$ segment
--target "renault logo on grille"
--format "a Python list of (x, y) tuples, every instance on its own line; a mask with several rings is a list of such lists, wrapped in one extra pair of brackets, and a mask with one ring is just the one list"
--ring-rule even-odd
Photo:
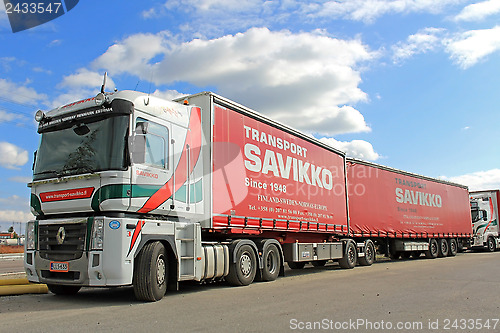
[(59, 245), (63, 244), (64, 241), (66, 237), (66, 232), (63, 226), (61, 226), (58, 230), (57, 235), (56, 233), (56, 238), (57, 242)]

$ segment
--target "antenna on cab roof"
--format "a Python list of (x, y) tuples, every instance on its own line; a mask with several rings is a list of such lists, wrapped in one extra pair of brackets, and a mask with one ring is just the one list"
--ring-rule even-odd
[(106, 82), (107, 76), (107, 72), (104, 73), (103, 83), (101, 87), (101, 93), (103, 93), (104, 95)]

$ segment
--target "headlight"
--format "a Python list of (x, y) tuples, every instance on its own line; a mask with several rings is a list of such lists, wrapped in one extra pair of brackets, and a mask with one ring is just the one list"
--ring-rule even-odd
[(36, 234), (35, 223), (36, 222), (32, 221), (27, 223), (26, 230), (26, 246), (27, 250), (35, 250), (36, 248)]
[(104, 219), (102, 218), (95, 218), (93, 224), (92, 230), (91, 247), (92, 250), (102, 250), (103, 248), (104, 225)]

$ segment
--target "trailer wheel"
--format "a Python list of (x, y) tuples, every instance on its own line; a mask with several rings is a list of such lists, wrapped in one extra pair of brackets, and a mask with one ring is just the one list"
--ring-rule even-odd
[(351, 269), (355, 267), (357, 260), (357, 251), (356, 246), (353, 241), (348, 241), (346, 246), (346, 250), (343, 257), (339, 260), (339, 264), (342, 268), (347, 269)]
[(322, 267), (326, 265), (327, 261), (328, 260), (315, 260), (317, 261), (312, 261), (311, 264), (315, 267)]
[(230, 264), (229, 274), (226, 276), (226, 280), (230, 285), (237, 286), (245, 286), (251, 284), (254, 280), (257, 270), (257, 262), (255, 253), (253, 249), (250, 245), (245, 244), (238, 249), (236, 253), (236, 261), (231, 263)]
[(287, 262), (288, 266), (292, 269), (303, 269), (305, 266), (306, 262)]
[(430, 239), (429, 244), (429, 249), (425, 251), (425, 254), (426, 258), (431, 259), (437, 258), (438, 256), (439, 248), (438, 243), (436, 239)]
[(491, 235), (487, 240), (487, 250), (490, 252), (494, 252), (496, 249), (496, 244), (495, 240)]
[(439, 247), (438, 253), (438, 257), (444, 257), (448, 256), (449, 249), (448, 242), (446, 239), (439, 239), (438, 243)]
[(448, 255), (451, 256), (456, 256), (456, 255), (458, 251), (458, 245), (456, 239), (452, 238), (450, 239), (449, 240), (449, 250)]
[(77, 293), (81, 288), (81, 286), (60, 285), (48, 284), (47, 284), (48, 289), (53, 293), (57, 295), (73, 295)]
[(168, 263), (165, 248), (161, 242), (157, 241), (145, 245), (138, 255), (135, 262), (136, 266), (134, 270), (133, 285), (136, 298), (142, 301), (157, 301), (162, 299), (166, 292), (168, 276)]
[(371, 266), (375, 260), (375, 257), (376, 253), (374, 243), (370, 240), (369, 240), (365, 242), (364, 257), (359, 257), (358, 260), (359, 264), (363, 266)]
[(276, 280), (279, 274), (280, 270), (280, 256), (278, 248), (274, 244), (270, 244), (266, 249), (263, 254), (263, 260), (262, 281), (272, 281)]

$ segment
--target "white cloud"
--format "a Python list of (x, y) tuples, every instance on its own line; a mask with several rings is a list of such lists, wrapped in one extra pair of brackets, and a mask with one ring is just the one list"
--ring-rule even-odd
[(5, 7), (4, 1), (0, 1), (0, 27), (9, 27), (9, 22)]
[[(5, 79), (0, 79), (0, 97), (3, 97), (10, 101), (18, 103), (38, 105), (40, 103), (47, 103), (48, 99), (47, 95), (36, 92), (35, 89), (28, 87), (25, 85), (19, 85), (15, 83)], [(29, 84), (29, 79), (26, 83)]]
[(175, 90), (168, 90), (164, 91), (156, 90), (156, 91), (152, 93), (152, 95), (167, 100), (173, 100), (182, 97), (187, 95), (185, 94), (183, 94)]
[(398, 43), (392, 47), (393, 55), (393, 62), (398, 63), (413, 56), (417, 54), (429, 52), (442, 47), (442, 36), (444, 32), (444, 29), (432, 28), (426, 28), (413, 35), (410, 35), (404, 43), (402, 42)]
[(329, 138), (323, 137), (320, 141), (337, 149), (345, 152), (347, 156), (360, 159), (374, 161), (380, 158), (380, 154), (376, 153), (371, 143), (363, 140), (355, 140), (348, 142), (342, 141), (338, 141), (333, 138)]
[[(94, 62), (93, 67), (108, 69), (112, 75), (123, 73), (136, 75), (144, 80), (149, 80), (154, 72), (153, 81), (157, 84), (171, 84), (182, 80), (198, 86), (216, 86), (219, 93), (258, 110), (274, 119), (301, 130), (329, 135), (370, 130), (362, 115), (350, 105), (368, 100), (367, 96), (359, 87), (361, 80), (358, 66), (378, 56), (359, 40), (341, 40), (318, 33), (304, 33), (294, 34), (288, 31), (272, 32), (265, 28), (253, 28), (245, 32), (209, 40), (197, 39), (182, 43), (163, 33), (155, 35), (147, 34), (137, 34), (115, 44)], [(148, 44), (148, 48), (140, 47)]]
[(489, 55), (500, 50), (500, 26), (493, 27), (495, 28), (479, 30), (472, 30), (464, 32), (465, 33), (455, 35), (455, 37), (445, 40), (446, 49), (450, 54), (450, 56), (461, 68), (466, 69), (474, 65)]
[(27, 163), (28, 161), (28, 152), (25, 150), (13, 144), (6, 142), (0, 142), (0, 166), (10, 169), (14, 169)]
[[(299, 20), (306, 21), (324, 19), (329, 21), (339, 19), (353, 20), (371, 23), (381, 16), (392, 14), (427, 13), (436, 14), (440, 13), (452, 6), (461, 4), (466, 0), (374, 0), (324, 1), (289, 0), (285, 1), (251, 0), (168, 0), (161, 5), (142, 11), (142, 17), (148, 19), (161, 17), (175, 11), (183, 12), (191, 18), (184, 25), (184, 29), (195, 31), (195, 27), (201, 27), (205, 34), (222, 29), (242, 29), (257, 25), (264, 26), (270, 26), (277, 22), (286, 23)], [(212, 23), (215, 16), (217, 23)]]
[(463, 175), (452, 177), (447, 177), (443, 176), (442, 179), (461, 184), (468, 186), (470, 191), (498, 189), (500, 189), (500, 169), (492, 169), (487, 171), (480, 171)]
[(479, 21), (491, 15), (494, 15), (500, 13), (500, 1), (496, 0), (490, 0), (481, 2), (471, 4), (467, 6), (456, 16), (455, 16), (454, 20), (459, 21)]
[(0, 110), (0, 123), (5, 122), (11, 121), (13, 120), (22, 118), (22, 116), (14, 113), (7, 112), (3, 110)]
[(0, 210), (0, 222), (17, 222), (15, 223), (23, 222), (27, 222), (34, 219), (34, 215), (29, 212), (16, 210)]
[(32, 181), (32, 178), (30, 177), (16, 176), (8, 179), (10, 181), (19, 183), (26, 184)]
[[(88, 88), (92, 88), (96, 91), (96, 95), (100, 90), (100, 88), (103, 82), (104, 73), (94, 72), (84, 68), (81, 68), (74, 74), (69, 75), (64, 77), (62, 81), (58, 86), (59, 88), (63, 87), (67, 87), (71, 89)], [(115, 84), (109, 76), (106, 81), (106, 87), (107, 91), (115, 89)]]
[(358, 21), (362, 21), (366, 23), (371, 23), (381, 16), (389, 14), (428, 13), (435, 14), (441, 13), (450, 6), (464, 2), (460, 0), (441, 0), (437, 1), (433, 0), (350, 0), (348, 1), (325, 1), (321, 3), (309, 2), (303, 4), (303, 11), (312, 17), (321, 17), (330, 19), (339, 18), (348, 19)]

